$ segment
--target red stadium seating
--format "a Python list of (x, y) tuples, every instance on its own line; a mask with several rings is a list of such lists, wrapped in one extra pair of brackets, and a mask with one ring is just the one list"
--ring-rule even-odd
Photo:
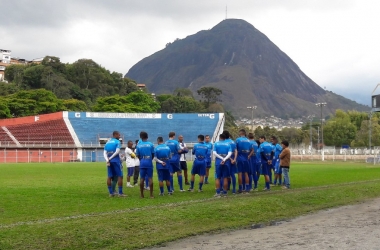
[(0, 146), (15, 145), (15, 143), (13, 141), (8, 135), (1, 127), (0, 130)]

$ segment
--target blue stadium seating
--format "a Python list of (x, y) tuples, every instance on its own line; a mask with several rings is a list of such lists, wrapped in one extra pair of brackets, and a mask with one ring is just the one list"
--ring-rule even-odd
[[(149, 136), (149, 141), (155, 143), (158, 136), (162, 136), (166, 140), (170, 131), (175, 131), (177, 136), (182, 134), (186, 143), (192, 142), (196, 142), (198, 134), (210, 135), (212, 137), (219, 121), (219, 113), (205, 114), (134, 114), (112, 113), (73, 112), (68, 112), (68, 117), (81, 144), (84, 146), (91, 144), (95, 145), (99, 143), (99, 138), (108, 138), (112, 137), (112, 133), (115, 129), (120, 132), (124, 141), (132, 140), (133, 141), (138, 140), (140, 131), (146, 131)], [(90, 152), (86, 152), (83, 158), (92, 159)], [(99, 152), (96, 152), (96, 158), (99, 158)]]

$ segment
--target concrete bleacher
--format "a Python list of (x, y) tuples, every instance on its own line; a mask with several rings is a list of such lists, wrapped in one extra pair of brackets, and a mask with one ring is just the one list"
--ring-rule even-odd
[(2, 126), (0, 129), (0, 146), (6, 146), (15, 145), (14, 141), (12, 140), (3, 128)]
[(213, 137), (220, 121), (224, 114), (215, 113), (209, 114), (135, 114), (113, 113), (72, 112), (68, 112), (68, 118), (82, 146), (92, 143), (97, 143), (100, 137), (108, 136), (112, 137), (112, 131), (116, 130), (120, 132), (124, 142), (139, 139), (139, 135), (140, 131), (147, 131), (150, 141), (155, 142), (157, 137), (160, 136), (167, 138), (170, 131), (175, 131), (177, 135), (183, 135), (186, 142), (196, 142), (199, 134), (209, 135)]
[(68, 144), (73, 145), (74, 143), (73, 139), (63, 119), (55, 119), (57, 120), (44, 121), (25, 124), (10, 125), (6, 126), (6, 127), (21, 145), (25, 145), (38, 144), (40, 145), (45, 144), (59, 144)]

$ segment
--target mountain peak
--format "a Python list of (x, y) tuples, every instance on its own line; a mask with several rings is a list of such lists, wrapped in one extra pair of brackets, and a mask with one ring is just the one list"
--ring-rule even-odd
[[(211, 86), (219, 88), (223, 91), (223, 103), (225, 107), (238, 115), (247, 114), (246, 106), (258, 105), (257, 114), (267, 114), (292, 117), (316, 113), (314, 102), (326, 101), (326, 92), (302, 72), (294, 62), (262, 33), (251, 24), (241, 19), (225, 19), (211, 29), (202, 31), (170, 44), (164, 49), (140, 61), (129, 70), (126, 76), (146, 84), (148, 89), (158, 94), (165, 93), (172, 93), (175, 88), (189, 88), (194, 92), (204, 86)], [(331, 111), (332, 113), (335, 108), (364, 110), (365, 106), (348, 102), (337, 102)]]

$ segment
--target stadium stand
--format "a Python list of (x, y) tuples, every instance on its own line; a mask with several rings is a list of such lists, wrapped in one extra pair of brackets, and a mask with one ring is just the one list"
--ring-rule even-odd
[[(198, 134), (211, 135), (213, 142), (224, 129), (224, 113), (181, 114), (109, 113), (83, 112), (69, 112), (65, 111), (50, 114), (18, 118), (0, 120), (0, 162), (28, 162), (35, 161), (40, 162), (45, 161), (49, 162), (58, 161), (104, 161), (102, 156), (104, 143), (111, 138), (112, 131), (116, 130), (120, 131), (123, 141), (138, 139), (140, 131), (148, 132), (150, 141), (155, 142), (158, 135), (167, 138), (170, 131), (175, 131), (177, 135), (183, 135), (187, 143), (196, 142)], [(9, 160), (11, 156), (17, 160)]]

